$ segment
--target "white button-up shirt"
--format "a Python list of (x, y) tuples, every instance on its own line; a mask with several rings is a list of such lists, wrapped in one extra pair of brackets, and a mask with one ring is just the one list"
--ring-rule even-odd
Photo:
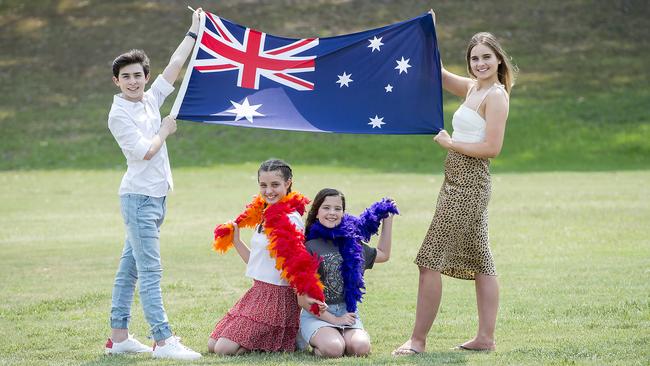
[(166, 143), (162, 145), (161, 149), (149, 160), (144, 160), (144, 156), (149, 151), (153, 138), (158, 132), (161, 126), (161, 116), (159, 110), (167, 96), (173, 92), (174, 88), (160, 74), (152, 84), (149, 90), (145, 92), (141, 101), (137, 102), (131, 102), (116, 94), (108, 118), (108, 127), (119, 145), (127, 161), (127, 170), (123, 177), (119, 190), (120, 195), (132, 193), (156, 197), (166, 196), (168, 191), (173, 189), (173, 183)]

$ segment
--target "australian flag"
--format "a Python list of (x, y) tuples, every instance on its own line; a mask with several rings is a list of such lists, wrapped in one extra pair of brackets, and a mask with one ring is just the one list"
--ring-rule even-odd
[(274, 36), (236, 24), (205, 11), (202, 17), (198, 38), (185, 76), (171, 113), (183, 120), (247, 127), (320, 132), (374, 134), (435, 134), (443, 128), (443, 117), (440, 60), (434, 25), (430, 14), (426, 13), (416, 18), (380, 28), (357, 33), (326, 38), (293, 39)]

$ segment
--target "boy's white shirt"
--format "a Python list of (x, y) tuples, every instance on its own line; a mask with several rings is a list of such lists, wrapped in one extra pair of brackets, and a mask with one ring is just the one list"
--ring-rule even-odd
[(158, 132), (161, 126), (160, 108), (167, 96), (173, 92), (174, 87), (159, 74), (140, 102), (131, 102), (116, 94), (108, 118), (108, 126), (115, 139), (118, 143), (127, 161), (127, 170), (123, 177), (119, 190), (119, 195), (130, 193), (140, 194), (153, 197), (162, 197), (167, 195), (168, 191), (173, 190), (173, 182), (167, 149), (165, 142), (157, 153), (149, 160), (144, 160), (144, 157), (149, 150), (153, 138)]

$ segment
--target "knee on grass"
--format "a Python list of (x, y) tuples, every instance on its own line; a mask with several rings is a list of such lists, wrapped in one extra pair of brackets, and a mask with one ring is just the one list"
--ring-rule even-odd
[(235, 355), (239, 354), (242, 347), (238, 344), (229, 340), (224, 338), (220, 338), (217, 340), (210, 338), (208, 341), (208, 345), (209, 351), (218, 355), (224, 356)]
[(217, 341), (214, 339), (210, 337), (209, 336), (207, 345), (208, 347), (208, 352), (211, 353), (215, 353), (214, 346), (215, 346)]
[(342, 357), (345, 351), (345, 344), (340, 341), (341, 340), (335, 339), (331, 339), (318, 345), (315, 349), (317, 350), (315, 352), (319, 357), (334, 358)]
[(361, 357), (366, 356), (370, 353), (371, 349), (370, 343), (368, 339), (360, 340), (355, 340), (357, 339), (351, 341), (346, 344), (346, 354), (350, 356), (357, 356)]

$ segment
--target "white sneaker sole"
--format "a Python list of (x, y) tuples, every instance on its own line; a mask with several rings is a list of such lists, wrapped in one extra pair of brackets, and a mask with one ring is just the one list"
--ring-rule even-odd
[(110, 349), (105, 349), (105, 354), (108, 355), (116, 355), (135, 354), (141, 354), (148, 353), (152, 354), (154, 352), (152, 351), (127, 352), (116, 352)]
[(153, 353), (153, 358), (162, 359), (184, 360), (190, 361), (193, 360), (197, 360), (201, 358), (202, 356), (203, 355), (189, 356), (182, 357), (174, 356), (166, 356), (168, 355), (162, 356), (154, 354)]

